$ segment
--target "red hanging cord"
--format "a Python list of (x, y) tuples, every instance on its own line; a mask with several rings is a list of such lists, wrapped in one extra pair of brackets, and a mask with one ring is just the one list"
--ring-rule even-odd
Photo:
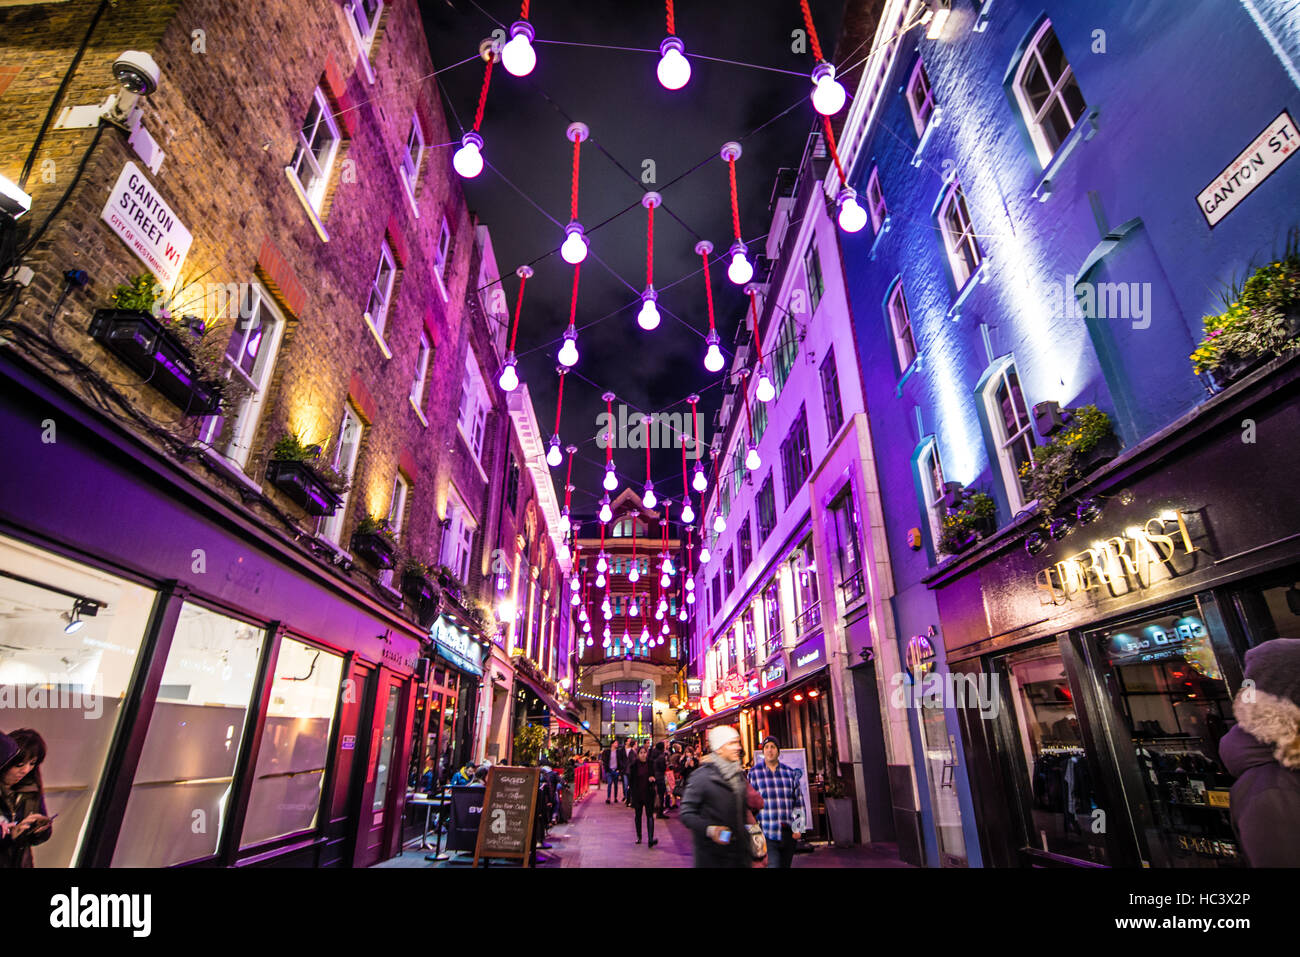
[(474, 121), (473, 128), (475, 132), (479, 131), (482, 122), (489, 88), (493, 62), (492, 58), (488, 57), (486, 61), (484, 77)]
[(683, 478), (683, 497), (684, 501), (688, 501), (689, 497), (689, 483), (685, 447), (685, 442), (681, 442), (681, 449), (682, 470)]
[[(570, 505), (570, 497), (572, 489), (571, 482), (573, 459), (577, 447), (571, 446), (567, 450), (569, 453), (569, 459), (566, 479), (565, 492), (565, 508), (568, 509)], [(576, 548), (575, 550), (575, 562), (576, 560)]]
[(736, 240), (741, 242), (741, 233), (738, 209), (738, 196), (735, 165), (735, 160), (734, 159), (728, 159), (731, 201), (733, 217), (733, 224)]
[(604, 396), (607, 408), (607, 420), (609, 424), (610, 431), (606, 432), (606, 457), (607, 465), (612, 462), (613, 432), (612, 402), (613, 394), (607, 392)]
[(575, 136), (573, 140), (574, 147), (572, 177), (571, 220), (577, 221), (578, 216), (578, 199), (579, 177), (580, 145), (582, 141), (580, 137)]
[(530, 266), (524, 265), (515, 270), (521, 281), (518, 293), (508, 352), (514, 352), (517, 334), (520, 317), (525, 284), (528, 278), (534, 274)]
[(754, 437), (748, 392), (748, 383), (747, 378), (742, 388), (749, 436), (751, 446), (755, 445)]
[(715, 331), (715, 325), (714, 304), (711, 286), (709, 263), (709, 251), (711, 251), (711, 244), (706, 250), (703, 243), (696, 247), (701, 253), (703, 261), (703, 268), (706, 290), (706, 296), (708, 308), (708, 315), (710, 332)]
[(675, 35), (675, 26), (674, 5), (673, 0), (666, 0), (667, 14), (667, 33), (670, 35)]
[(554, 435), (558, 435), (559, 424), (560, 426), (564, 381), (567, 370), (562, 368), (558, 370), (559, 374), (559, 384), (557, 398), (555, 425), (553, 432)]
[(654, 214), (655, 204), (647, 204), (648, 221), (647, 232), (647, 259), (646, 264), (647, 286), (653, 286), (653, 260), (654, 238)]
[(834, 161), (835, 166), (842, 186), (847, 186), (847, 182), (845, 172), (843, 168), (830, 122), (829, 117), (823, 115), (822, 120), (828, 146)]
[(749, 295), (751, 303), (751, 314), (757, 361), (761, 363), (764, 355), (762, 350), (759, 326), (759, 320), (756, 301), (756, 292), (752, 287), (749, 291)]
[(647, 415), (642, 417), (645, 428), (646, 470), (646, 475), (647, 485), (651, 480), (650, 452), (651, 430), (651, 422), (652, 416)]
[(692, 410), (692, 420), (693, 448), (698, 449), (699, 445), (698, 436), (698, 408), (697, 410), (698, 396), (693, 395), (689, 400)]
[(579, 284), (579, 275), (581, 263), (574, 265), (573, 285), (572, 288), (570, 309), (569, 326), (571, 328), (575, 326), (576, 306)]
[(523, 0), (521, 10), (520, 19), (527, 20), (529, 15), (530, 0)]
[(819, 61), (824, 60), (815, 27), (813, 22), (808, 0), (800, 0), (800, 4), (809, 37), (810, 44), (814, 57)]

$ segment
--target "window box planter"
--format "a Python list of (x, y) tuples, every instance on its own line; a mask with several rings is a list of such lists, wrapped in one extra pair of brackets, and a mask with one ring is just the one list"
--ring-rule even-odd
[(433, 581), (423, 574), (408, 571), (403, 573), (401, 581), (401, 590), (405, 596), (415, 602), (436, 602), (439, 597), (439, 591)]
[(463, 585), (456, 578), (445, 572), (438, 573), (438, 583), (444, 593), (457, 603), (461, 603), (463, 597), (462, 592)]
[(388, 537), (381, 533), (371, 531), (354, 533), (351, 542), (351, 551), (364, 560), (380, 569), (388, 569), (394, 567), (396, 555), (396, 547)]
[(273, 460), (268, 463), (266, 474), (268, 481), (309, 514), (316, 516), (328, 516), (334, 514), (343, 502), (342, 496), (331, 490), (306, 462), (294, 460)]
[(1092, 448), (1085, 452), (1080, 452), (1076, 458), (1075, 465), (1078, 474), (1086, 476), (1097, 470), (1117, 457), (1120, 451), (1120, 445), (1118, 437), (1112, 434), (1098, 440)]
[(1265, 355), (1241, 356), (1234, 354), (1230, 354), (1223, 357), (1212, 373), (1216, 382), (1221, 390), (1225, 388), (1232, 383), (1245, 377), (1267, 363), (1273, 357)]
[(205, 416), (215, 414), (220, 408), (221, 389), (211, 383), (200, 381), (198, 366), (184, 338), (149, 313), (114, 309), (95, 310), (89, 330), (90, 335), (188, 416)]

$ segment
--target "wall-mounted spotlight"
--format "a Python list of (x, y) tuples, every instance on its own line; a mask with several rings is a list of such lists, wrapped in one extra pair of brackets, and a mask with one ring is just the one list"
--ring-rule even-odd
[(73, 634), (81, 630), (86, 622), (82, 618), (96, 617), (101, 606), (100, 603), (91, 599), (77, 598), (74, 602), (72, 610), (63, 617), (68, 621), (63, 630), (68, 634)]
[(1101, 514), (1102, 510), (1101, 501), (1094, 497), (1085, 499), (1079, 502), (1076, 511), (1076, 518), (1082, 524), (1086, 525), (1096, 520)]

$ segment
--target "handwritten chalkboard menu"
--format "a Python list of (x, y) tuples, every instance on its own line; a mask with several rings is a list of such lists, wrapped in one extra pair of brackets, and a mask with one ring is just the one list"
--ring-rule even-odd
[(475, 850), (475, 867), (480, 857), (521, 859), (527, 867), (530, 856), (539, 784), (539, 769), (502, 766), (492, 768), (489, 772), (486, 789), (487, 793), (479, 823), (477, 843)]

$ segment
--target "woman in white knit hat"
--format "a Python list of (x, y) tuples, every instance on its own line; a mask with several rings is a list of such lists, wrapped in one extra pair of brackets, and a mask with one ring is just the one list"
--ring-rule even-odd
[(740, 735), (734, 727), (723, 725), (711, 729), (708, 734), (709, 753), (690, 776), (681, 803), (681, 821), (691, 830), (694, 840), (694, 866), (699, 867), (750, 867), (751, 861), (745, 826), (745, 806), (747, 784), (740, 761), (741, 753)]

